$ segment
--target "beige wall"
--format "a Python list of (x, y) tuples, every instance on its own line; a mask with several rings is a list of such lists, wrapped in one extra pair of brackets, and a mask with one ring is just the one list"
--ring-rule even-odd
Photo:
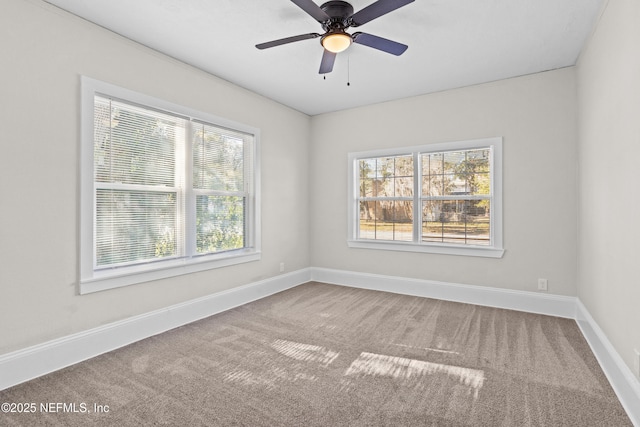
[[(312, 118), (311, 165), (310, 169), (311, 237), (311, 262), (312, 266), (528, 291), (536, 291), (538, 278), (549, 279), (549, 292), (564, 295), (576, 295), (576, 101), (574, 68), (565, 69), (317, 116)], [(494, 136), (503, 136), (504, 236), (505, 256), (501, 259), (496, 259), (347, 248), (347, 153), (381, 148), (402, 147)]]
[(640, 3), (636, 0), (613, 0), (608, 2), (594, 34), (581, 56), (577, 67), (579, 102), (579, 228), (578, 296), (629, 367), (633, 367), (633, 348), (640, 350), (640, 286), (637, 281), (640, 250), (640, 191), (638, 187), (640, 164)]
[[(308, 184), (307, 163), (308, 159), (309, 117), (136, 44), (37, 0), (1, 0), (0, 21), (0, 354), (219, 291), (279, 274), (279, 262), (285, 262), (288, 271), (309, 267)], [(250, 263), (82, 296), (78, 296), (78, 232), (79, 118), (80, 74), (88, 76), (261, 129), (262, 193), (262, 261)]]

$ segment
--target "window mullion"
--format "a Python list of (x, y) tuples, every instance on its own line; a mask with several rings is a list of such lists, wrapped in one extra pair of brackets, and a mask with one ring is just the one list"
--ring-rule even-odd
[(243, 225), (244, 247), (254, 247), (254, 242), (253, 237), (254, 233), (253, 222), (253, 204), (250, 195), (252, 193), (253, 173), (253, 169), (246, 167), (251, 163), (253, 155), (253, 145), (244, 140), (243, 145), (243, 185), (241, 194), (236, 194), (243, 199), (244, 212)]
[[(488, 198), (491, 210), (490, 221), (490, 239), (491, 245), (495, 245), (498, 240), (501, 246), (503, 237), (497, 238), (497, 233), (502, 233), (501, 228), (496, 226), (496, 218), (501, 217), (501, 213), (502, 209), (501, 204), (501, 181), (496, 178), (496, 169), (501, 167), (501, 150), (499, 150), (497, 154), (494, 146), (490, 146), (490, 166), (489, 170), (490, 180), (490, 197)], [(499, 192), (500, 202), (500, 207), (496, 202), (496, 189), (499, 185), (500, 190)], [(500, 224), (502, 221), (500, 218)]]
[(180, 192), (180, 187), (174, 186), (149, 185), (135, 184), (116, 183), (100, 182), (94, 182), (95, 190), (104, 190), (127, 191), (161, 192)]
[(359, 201), (413, 201), (415, 197), (397, 197), (385, 196), (383, 197), (363, 197), (359, 198)]
[(195, 195), (193, 189), (193, 141), (195, 133), (194, 128), (194, 122), (190, 119), (186, 125), (186, 139), (183, 152), (185, 157), (184, 164), (184, 218), (184, 256), (189, 257), (194, 256), (196, 248), (195, 238), (196, 232), (196, 222)]
[(421, 157), (419, 152), (414, 152), (413, 155), (414, 171), (414, 175), (413, 177), (414, 181), (413, 185), (414, 189), (413, 196), (413, 242), (419, 243), (421, 240), (422, 218), (421, 191), (422, 172)]
[(199, 195), (206, 196), (229, 196), (247, 198), (249, 195), (249, 193), (242, 191), (224, 191), (216, 190), (196, 189), (192, 189), (193, 194), (197, 196)]
[(453, 201), (457, 200), (461, 201), (470, 200), (492, 200), (492, 195), (448, 195), (446, 196), (424, 196), (423, 200), (438, 200), (449, 201), (449, 200)]

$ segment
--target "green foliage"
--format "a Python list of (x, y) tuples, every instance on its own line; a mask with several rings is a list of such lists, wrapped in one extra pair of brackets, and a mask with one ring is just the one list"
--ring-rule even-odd
[(162, 232), (158, 233), (155, 239), (155, 257), (158, 258), (162, 257), (175, 255), (176, 251), (175, 233), (173, 233), (171, 229), (167, 228)]
[(205, 253), (244, 248), (244, 198), (233, 196), (198, 196), (196, 206), (196, 244), (198, 253)]

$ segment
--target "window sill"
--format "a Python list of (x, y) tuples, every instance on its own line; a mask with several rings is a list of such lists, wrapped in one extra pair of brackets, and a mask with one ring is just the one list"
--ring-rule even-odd
[(348, 240), (348, 247), (353, 248), (382, 250), (393, 251), (426, 253), (451, 255), (483, 257), (492, 258), (502, 258), (505, 250), (501, 248), (477, 246), (465, 246), (441, 244), (417, 244), (409, 242), (379, 241)]
[(79, 289), (81, 295), (130, 285), (182, 275), (212, 269), (260, 260), (262, 254), (257, 251), (246, 251), (242, 252), (235, 251), (214, 256), (189, 259), (179, 259), (143, 265), (94, 272), (92, 277), (81, 279)]

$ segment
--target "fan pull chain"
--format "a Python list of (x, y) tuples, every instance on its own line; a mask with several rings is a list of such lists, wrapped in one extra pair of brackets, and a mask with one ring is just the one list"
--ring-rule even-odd
[(347, 79), (347, 86), (350, 86), (350, 55), (348, 55), (347, 58), (348, 63), (347, 72), (348, 72)]

